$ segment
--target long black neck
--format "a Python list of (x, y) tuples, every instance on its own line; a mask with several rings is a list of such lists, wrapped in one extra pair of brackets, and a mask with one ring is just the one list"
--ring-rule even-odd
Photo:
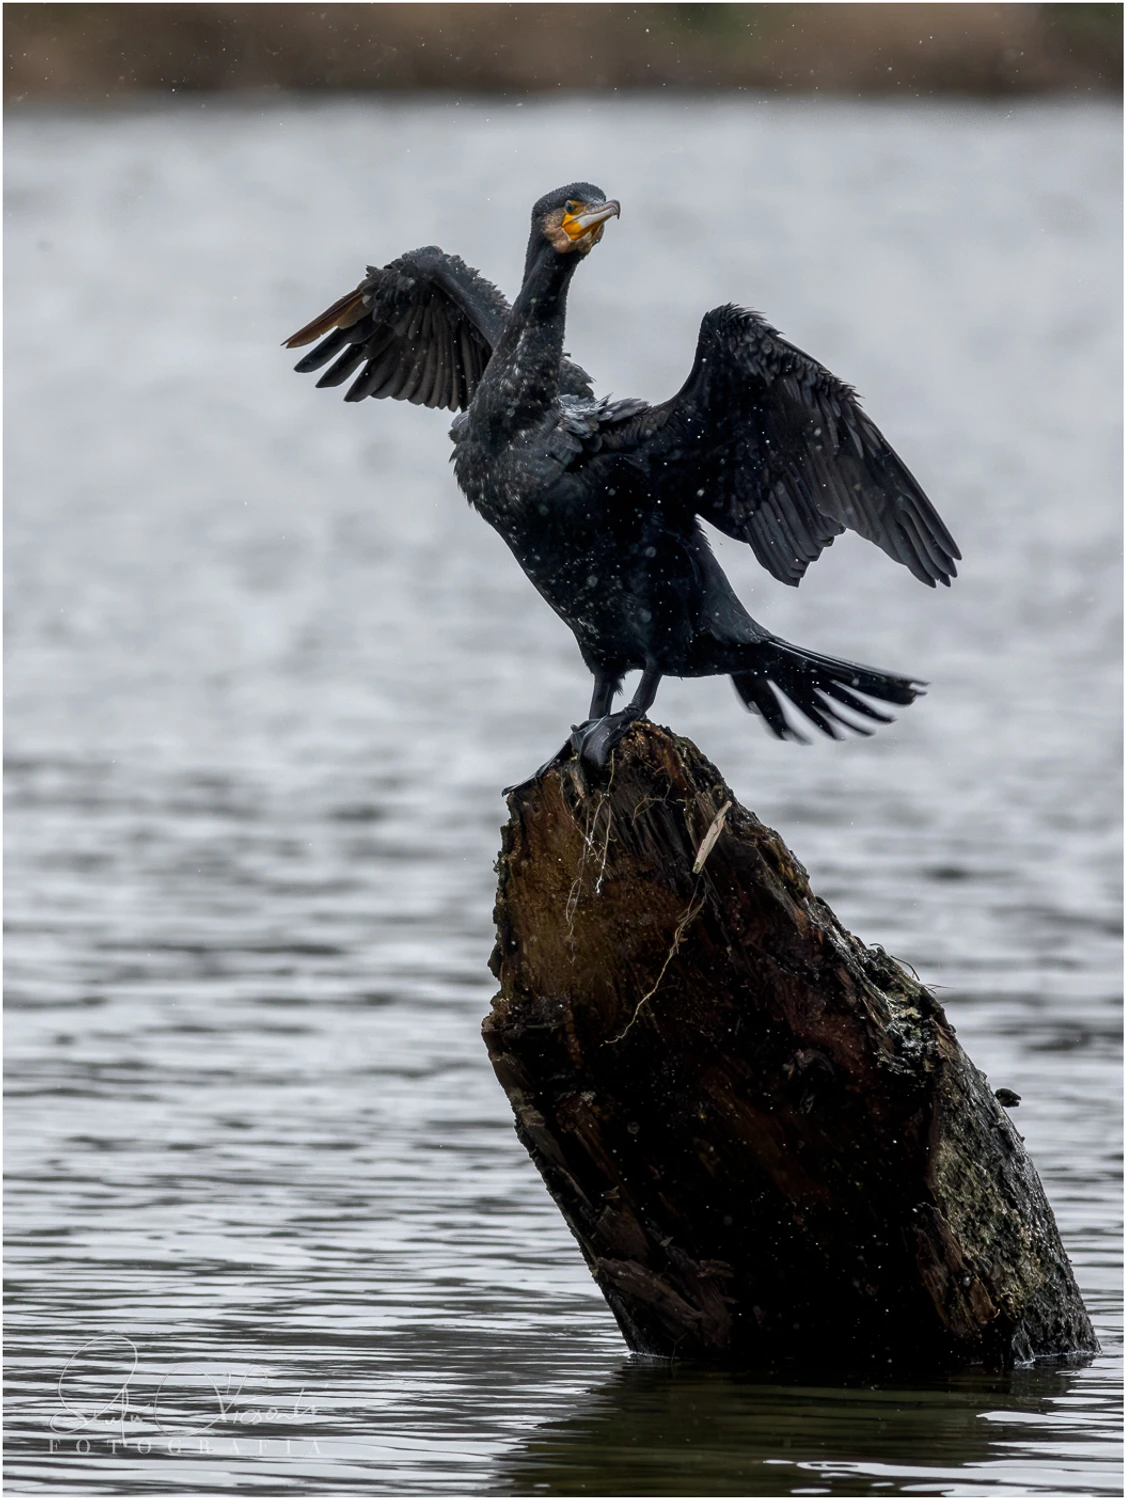
[(529, 253), (524, 281), (474, 401), (474, 411), (487, 416), (491, 425), (518, 431), (535, 424), (558, 399), (560, 363), (563, 356), (567, 289), (581, 256), (577, 253), (560, 255), (544, 240), (541, 247)]

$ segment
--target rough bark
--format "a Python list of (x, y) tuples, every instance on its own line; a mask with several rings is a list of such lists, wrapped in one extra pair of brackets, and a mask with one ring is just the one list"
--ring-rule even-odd
[(632, 1350), (773, 1365), (797, 1357), (852, 1367), (891, 1362), (938, 1369), (1091, 1352), (1098, 1347), (1037, 1174), (1011, 1121), (965, 1053), (932, 993), (878, 947), (869, 948), (842, 928), (780, 838), (737, 803), (717, 772), (690, 743), (643, 721), (615, 753), (612, 771), (593, 779), (567, 756), (512, 793), (500, 860), (493, 970), (502, 986), (483, 1028), (490, 1058), (515, 1112), (518, 1132), (574, 1234)]

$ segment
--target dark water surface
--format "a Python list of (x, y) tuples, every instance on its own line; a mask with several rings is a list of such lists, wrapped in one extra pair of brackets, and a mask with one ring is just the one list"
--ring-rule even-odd
[[(1119, 387), (1120, 115), (1105, 104), (1003, 108), (755, 102), (296, 105), (13, 119), (7, 137), (9, 1490), (18, 1492), (218, 1491), (679, 1494), (1118, 1494), (1119, 1475)], [(477, 1032), (490, 998), (491, 902), (503, 787), (544, 761), (585, 708), (590, 687), (570, 638), (452, 486), (444, 416), (381, 402), (351, 408), (292, 374), (278, 341), (357, 280), (363, 264), (435, 240), (514, 289), (531, 200), (555, 183), (584, 176), (623, 199), (623, 214), (575, 282), (568, 347), (614, 393), (665, 397), (685, 376), (701, 312), (731, 298), (756, 307), (852, 382), (940, 506), (967, 558), (955, 589), (931, 593), (855, 537), (837, 542), (796, 593), (773, 583), (735, 543), (720, 548), (738, 589), (768, 626), (806, 645), (928, 678), (931, 694), (873, 740), (800, 749), (770, 742), (721, 682), (665, 684), (653, 716), (692, 736), (762, 819), (780, 829), (844, 921), (934, 982), (977, 1065), (1024, 1097), (1018, 1113), (1106, 1351), (1088, 1367), (897, 1386), (787, 1386), (632, 1361), (512, 1128)]]

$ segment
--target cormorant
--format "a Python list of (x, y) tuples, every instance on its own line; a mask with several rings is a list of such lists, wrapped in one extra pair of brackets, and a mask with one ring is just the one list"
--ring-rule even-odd
[[(867, 721), (891, 722), (867, 700), (909, 705), (923, 688), (917, 681), (807, 652), (770, 634), (747, 614), (712, 553), (698, 518), (749, 544), (773, 577), (797, 586), (807, 567), (846, 528), (872, 540), (928, 586), (954, 578), (959, 550), (929, 500), (858, 404), (854, 390), (784, 339), (760, 315), (729, 304), (708, 312), (702, 321), (694, 364), (680, 392), (663, 403), (595, 398), (587, 375), (563, 353), (566, 298), (573, 273), (621, 208), (592, 183), (574, 183), (543, 196), (533, 207), (523, 284), (514, 304), (459, 258), (431, 245), (369, 271), (359, 286), (286, 341), (287, 348), (322, 341), (295, 366), (304, 374), (336, 358), (317, 385), (335, 387), (354, 375), (344, 400), (386, 396), (459, 412), (451, 429), (457, 478), (469, 501), (504, 539), (538, 591), (571, 629), (595, 681), (589, 719), (572, 736), (584, 759), (602, 765), (629, 725), (652, 705), (661, 676), (730, 675), (740, 698), (778, 738), (804, 739), (780, 706), (786, 699), (828, 736), (840, 739), (839, 726), (870, 733), (841, 714), (841, 707)], [(625, 672), (643, 673), (628, 707), (610, 712)]]

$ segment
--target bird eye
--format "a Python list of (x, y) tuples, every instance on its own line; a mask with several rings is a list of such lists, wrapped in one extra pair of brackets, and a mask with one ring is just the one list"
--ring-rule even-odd
[(567, 214), (572, 215), (576, 213), (579, 205), (573, 200), (569, 200), (565, 205), (565, 210)]

